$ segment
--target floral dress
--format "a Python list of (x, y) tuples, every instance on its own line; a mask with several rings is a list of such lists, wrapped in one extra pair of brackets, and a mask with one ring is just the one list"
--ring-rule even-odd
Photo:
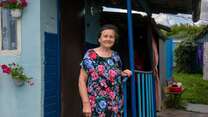
[(81, 63), (81, 67), (86, 71), (88, 75), (87, 86), (87, 90), (90, 103), (93, 117), (118, 117), (122, 115), (123, 109), (122, 111), (123, 103), (123, 99), (121, 87), (122, 82), (121, 79), (121, 61), (119, 56), (117, 52), (113, 51), (112, 56), (110, 57), (100, 57), (93, 49), (89, 49), (86, 53)]

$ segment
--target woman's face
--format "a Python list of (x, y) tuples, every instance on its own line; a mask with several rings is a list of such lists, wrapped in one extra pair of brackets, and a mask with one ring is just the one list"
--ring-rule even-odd
[(98, 41), (99, 41), (101, 47), (108, 48), (110, 48), (114, 45), (115, 41), (115, 31), (111, 29), (105, 29), (107, 30), (103, 30), (101, 33), (101, 35)]

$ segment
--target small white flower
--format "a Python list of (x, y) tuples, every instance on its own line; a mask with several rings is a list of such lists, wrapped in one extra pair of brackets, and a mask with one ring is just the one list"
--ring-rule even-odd
[(181, 81), (180, 83), (179, 81), (177, 84), (178, 87), (181, 87), (182, 85)]

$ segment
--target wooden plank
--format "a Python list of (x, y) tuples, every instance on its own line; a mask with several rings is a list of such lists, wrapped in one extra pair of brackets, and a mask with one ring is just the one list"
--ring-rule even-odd
[(141, 77), (142, 82), (142, 86), (141, 84), (142, 90), (142, 116), (145, 117), (145, 106), (146, 108), (145, 103), (145, 84), (144, 77), (144, 73), (142, 73), (142, 79)]
[(141, 73), (138, 73), (137, 75), (137, 79), (138, 85), (137, 83), (138, 93), (138, 113), (139, 117), (142, 117), (142, 107), (141, 94), (141, 84), (140, 86), (141, 82)]
[(60, 54), (59, 50), (59, 42), (57, 34), (47, 33), (45, 33), (45, 63), (44, 61), (45, 69), (45, 82), (44, 89), (45, 87), (44, 102), (44, 117), (59, 117), (60, 115), (60, 84), (59, 65), (59, 58)]

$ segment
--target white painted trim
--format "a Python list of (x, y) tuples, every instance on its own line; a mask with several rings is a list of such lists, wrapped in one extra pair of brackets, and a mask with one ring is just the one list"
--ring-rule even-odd
[(173, 39), (173, 42), (178, 43), (182, 42), (182, 40), (177, 40)]
[[(2, 37), (1, 39), (2, 36), (0, 32), (0, 56), (19, 56), (21, 53), (21, 49), (22, 51), (21, 46), (21, 19), (17, 19), (17, 49), (15, 50), (1, 50), (2, 46)], [(1, 23), (1, 19), (0, 17), (0, 21)], [(1, 28), (1, 24), (0, 22), (0, 26)], [(0, 27), (0, 31), (1, 33), (1, 29)], [(1, 9), (0, 11), (1, 13)]]

